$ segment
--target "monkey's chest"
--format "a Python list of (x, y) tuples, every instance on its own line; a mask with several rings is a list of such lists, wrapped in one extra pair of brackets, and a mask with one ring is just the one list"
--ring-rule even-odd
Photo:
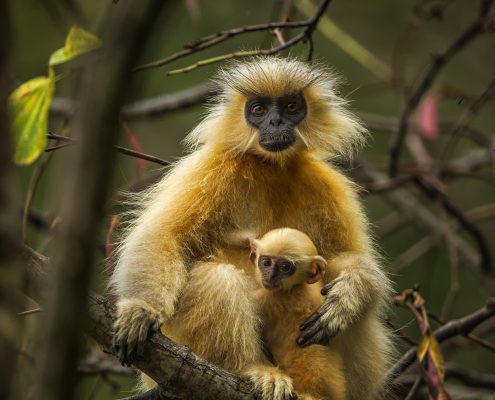
[(314, 199), (308, 198), (297, 192), (292, 185), (285, 186), (280, 184), (276, 190), (272, 189), (268, 189), (264, 191), (256, 190), (245, 190), (233, 206), (234, 211), (231, 216), (232, 222), (236, 229), (250, 230), (260, 235), (265, 233), (269, 230), (284, 227), (289, 227), (301, 230), (309, 234), (308, 230), (319, 220), (318, 211), (321, 207), (321, 204), (318, 208)]

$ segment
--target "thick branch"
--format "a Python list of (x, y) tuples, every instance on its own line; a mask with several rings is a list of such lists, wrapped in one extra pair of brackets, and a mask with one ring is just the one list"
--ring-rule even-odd
[[(215, 87), (209, 83), (205, 83), (173, 93), (136, 101), (123, 106), (119, 115), (125, 120), (162, 116), (172, 112), (195, 106), (203, 102), (209, 97), (216, 93)], [(75, 108), (75, 104), (73, 100), (68, 98), (54, 98), (50, 108), (51, 115), (59, 117), (70, 118), (74, 114)]]
[[(148, 339), (143, 356), (134, 362), (134, 366), (141, 370), (163, 386), (166, 392), (188, 399), (253, 400), (257, 397), (249, 380), (232, 374), (217, 367), (198, 357), (186, 347), (179, 346), (159, 333), (155, 333)], [(113, 354), (112, 339), (112, 330), (114, 307), (111, 303), (100, 296), (93, 294), (88, 294), (88, 333), (102, 348), (106, 352)], [(49, 263), (48, 259), (26, 247), (25, 254), (27, 264), (25, 293), (40, 303), (50, 290), (47, 274)]]

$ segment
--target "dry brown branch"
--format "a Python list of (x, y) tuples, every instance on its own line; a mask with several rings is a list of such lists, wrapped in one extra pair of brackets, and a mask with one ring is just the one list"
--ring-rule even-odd
[(201, 38), (190, 44), (183, 50), (165, 58), (136, 67), (133, 71), (138, 71), (146, 69), (159, 67), (186, 56), (206, 49), (216, 45), (228, 39), (244, 33), (262, 31), (269, 31), (275, 29), (285, 29), (304, 28), (304, 31), (288, 41), (275, 48), (268, 50), (274, 52), (259, 52), (258, 55), (267, 54), (274, 54), (284, 49), (292, 46), (301, 41), (310, 37), (319, 19), (328, 6), (331, 0), (323, 0), (318, 7), (313, 17), (306, 21), (288, 22), (274, 22), (263, 24), (245, 26), (221, 32)]
[[(121, 109), (121, 117), (125, 120), (156, 117), (165, 115), (172, 112), (189, 108), (199, 104), (205, 101), (209, 97), (216, 93), (216, 89), (211, 83), (205, 83), (170, 94), (166, 94), (148, 99), (138, 100), (124, 105)], [(64, 98), (54, 98), (51, 104), (50, 111), (52, 116), (56, 117), (69, 118), (73, 116), (76, 106), (72, 99)]]
[[(192, 353), (188, 348), (177, 345), (159, 333), (154, 333), (148, 340), (142, 357), (134, 362), (134, 366), (147, 374), (164, 387), (166, 392), (174, 393), (181, 398), (231, 400), (255, 400), (257, 395), (253, 390), (252, 385), (249, 380), (229, 373), (201, 359)], [(87, 298), (88, 314), (88, 321), (87, 332), (101, 347), (104, 351), (113, 354), (112, 333), (114, 306), (100, 296), (89, 294)], [(43, 302), (50, 290), (50, 283), (47, 279), (47, 271), (51, 270), (47, 259), (27, 247), (24, 251), (26, 268), (26, 293), (36, 301)]]
[[(490, 298), (485, 306), (470, 314), (461, 318), (449, 321), (444, 325), (433, 332), (439, 343), (455, 336), (461, 335), (465, 335), (471, 332), (474, 328), (495, 315), (495, 298)], [(405, 371), (413, 363), (416, 358), (416, 347), (413, 347), (400, 358), (389, 372), (389, 376), (395, 379)]]
[[(112, 145), (115, 150), (120, 153), (133, 157), (138, 158), (149, 161), (164, 166), (168, 166), (171, 164), (170, 161), (165, 160), (158, 157), (143, 153), (133, 150), (117, 145)], [(46, 136), (50, 139), (65, 141), (67, 145), (72, 145), (70, 144), (78, 143), (78, 141), (72, 138), (65, 136), (53, 134), (49, 134)], [(50, 148), (53, 150), (57, 150), (68, 146), (65, 146), (62, 145), (55, 148)], [(48, 149), (44, 151), (48, 151)]]

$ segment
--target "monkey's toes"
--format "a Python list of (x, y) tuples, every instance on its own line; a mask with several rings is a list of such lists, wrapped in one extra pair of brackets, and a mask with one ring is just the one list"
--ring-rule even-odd
[(295, 400), (298, 398), (296, 393), (293, 390), (292, 380), (287, 376), (280, 372), (277, 368), (273, 367), (262, 366), (252, 368), (247, 374), (254, 384), (255, 388), (261, 395), (261, 400)]

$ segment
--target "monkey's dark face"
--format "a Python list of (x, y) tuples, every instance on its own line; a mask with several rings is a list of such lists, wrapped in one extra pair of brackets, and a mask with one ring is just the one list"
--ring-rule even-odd
[(296, 134), (295, 129), (300, 122), (305, 118), (307, 111), (306, 101), (300, 92), (295, 94), (289, 94), (278, 97), (258, 97), (248, 100), (245, 107), (245, 116), (248, 122), (259, 130), (259, 143), (262, 148), (270, 152), (280, 152), (292, 146), (296, 140)]
[(288, 260), (283, 258), (260, 255), (258, 259), (258, 267), (261, 273), (261, 278), (263, 286), (267, 289), (271, 290), (281, 288), (282, 279), (283, 280), (293, 275), (296, 271), (296, 267), (294, 263)]

